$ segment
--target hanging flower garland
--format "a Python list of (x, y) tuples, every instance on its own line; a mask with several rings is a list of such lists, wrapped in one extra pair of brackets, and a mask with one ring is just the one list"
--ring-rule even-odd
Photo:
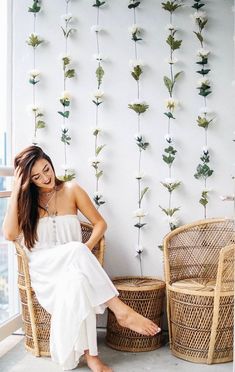
[(207, 216), (207, 212), (208, 196), (209, 190), (207, 187), (207, 179), (212, 175), (214, 171), (210, 167), (210, 155), (208, 145), (208, 127), (212, 124), (214, 119), (210, 117), (207, 106), (207, 96), (212, 93), (210, 80), (207, 78), (207, 74), (211, 71), (208, 67), (208, 60), (210, 51), (205, 49), (205, 43), (203, 33), (205, 27), (207, 23), (208, 19), (205, 12), (200, 10), (205, 4), (202, 3), (201, 0), (195, 0), (192, 8), (197, 9), (193, 16), (197, 27), (197, 29), (194, 33), (200, 43), (200, 48), (197, 54), (198, 58), (196, 62), (200, 67), (200, 70), (197, 70), (197, 72), (202, 78), (198, 81), (198, 85), (197, 89), (199, 90), (198, 94), (202, 96), (203, 104), (200, 114), (197, 119), (198, 126), (204, 129), (204, 145), (202, 149), (202, 153), (200, 158), (201, 162), (198, 164), (194, 177), (199, 180), (200, 179), (204, 181), (204, 185), (199, 202), (204, 208), (204, 218), (208, 217)]
[(33, 115), (33, 122), (34, 128), (33, 133), (32, 144), (37, 145), (38, 143), (37, 135), (38, 129), (45, 128), (46, 125), (43, 116), (44, 116), (42, 110), (38, 106), (36, 100), (36, 86), (40, 81), (40, 71), (36, 69), (36, 50), (39, 45), (43, 43), (43, 40), (36, 33), (36, 26), (37, 16), (41, 9), (40, 0), (33, 0), (33, 4), (28, 8), (28, 12), (33, 15), (33, 33), (30, 34), (26, 44), (33, 48), (33, 69), (29, 73), (29, 82), (32, 86), (32, 105), (30, 108), (30, 110)]
[(69, 108), (71, 103), (71, 95), (67, 88), (67, 80), (75, 77), (76, 71), (71, 65), (73, 61), (68, 53), (68, 40), (71, 35), (76, 29), (70, 26), (73, 21), (73, 16), (69, 11), (68, 7), (70, 0), (65, 0), (65, 13), (62, 17), (63, 21), (63, 25), (61, 28), (64, 38), (64, 54), (61, 59), (62, 60), (63, 78), (63, 91), (60, 96), (59, 101), (62, 106), (62, 110), (58, 111), (58, 114), (62, 117), (61, 136), (61, 141), (64, 146), (64, 162), (63, 166), (64, 170), (64, 176), (59, 177), (65, 181), (71, 180), (75, 178), (75, 174), (72, 168), (68, 164), (67, 159), (68, 155), (67, 152), (67, 148), (71, 142), (71, 138), (69, 132), (68, 122), (70, 114)]
[(149, 189), (149, 187), (143, 187), (142, 185), (144, 176), (143, 174), (141, 162), (142, 158), (142, 153), (148, 148), (149, 144), (145, 139), (143, 134), (141, 132), (141, 118), (142, 114), (146, 112), (149, 106), (148, 104), (140, 99), (140, 78), (143, 72), (143, 62), (139, 59), (138, 54), (138, 42), (142, 40), (142, 28), (136, 24), (136, 8), (140, 5), (140, 1), (131, 0), (129, 3), (128, 8), (133, 10), (133, 25), (129, 29), (132, 39), (134, 43), (134, 59), (130, 61), (130, 65), (131, 75), (136, 82), (137, 95), (137, 99), (133, 102), (128, 105), (129, 108), (134, 111), (137, 115), (137, 133), (135, 136), (135, 141), (137, 146), (138, 152), (138, 170), (135, 178), (136, 178), (138, 186), (138, 192), (137, 201), (138, 209), (134, 212), (134, 216), (137, 220), (134, 226), (138, 229), (137, 234), (136, 256), (139, 260), (140, 268), (141, 275), (143, 275), (142, 262), (142, 256), (144, 248), (142, 244), (141, 233), (142, 229), (147, 223), (143, 221), (147, 214), (142, 207), (142, 202), (145, 195)]
[(91, 165), (94, 169), (95, 173), (95, 191), (93, 197), (93, 199), (96, 205), (97, 209), (105, 203), (103, 196), (99, 189), (99, 185), (100, 179), (103, 175), (103, 170), (100, 168), (101, 162), (100, 154), (105, 146), (105, 144), (99, 144), (99, 137), (102, 131), (100, 127), (100, 106), (103, 102), (104, 97), (104, 93), (101, 88), (103, 80), (104, 74), (103, 62), (104, 58), (102, 56), (100, 52), (100, 32), (103, 30), (99, 23), (100, 9), (105, 3), (105, 1), (96, 0), (92, 6), (96, 8), (96, 24), (91, 27), (91, 31), (95, 33), (96, 41), (96, 50), (95, 59), (97, 64), (95, 73), (97, 82), (96, 90), (94, 92), (92, 96), (92, 101), (95, 105), (95, 127), (91, 130), (94, 137), (94, 157), (89, 159)]
[(173, 13), (182, 5), (176, 0), (172, 0), (162, 4), (163, 9), (170, 13), (170, 23), (167, 27), (169, 34), (166, 41), (170, 48), (170, 54), (167, 62), (169, 66), (169, 76), (164, 76), (164, 83), (168, 91), (169, 97), (166, 101), (166, 107), (167, 111), (163, 113), (167, 118), (167, 133), (165, 136), (166, 146), (162, 155), (163, 161), (167, 164), (168, 168), (168, 177), (160, 183), (167, 189), (169, 197), (168, 200), (168, 208), (160, 207), (167, 217), (167, 219), (170, 229), (173, 230), (179, 225), (179, 219), (174, 215), (181, 208), (172, 206), (172, 193), (180, 186), (181, 182), (177, 180), (172, 177), (172, 166), (176, 156), (177, 151), (173, 144), (173, 137), (171, 131), (172, 121), (176, 119), (175, 115), (175, 111), (178, 105), (178, 101), (174, 97), (174, 90), (176, 82), (183, 71), (175, 73), (174, 70), (174, 66), (177, 61), (173, 53), (181, 47), (182, 40), (176, 39), (176, 35), (177, 29), (173, 25)]

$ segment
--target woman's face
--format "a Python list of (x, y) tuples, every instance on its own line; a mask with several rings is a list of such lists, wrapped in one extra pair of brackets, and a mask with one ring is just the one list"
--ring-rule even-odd
[(32, 182), (38, 187), (45, 191), (52, 189), (55, 185), (55, 175), (53, 170), (49, 162), (45, 159), (41, 159), (37, 160), (32, 168), (31, 173), (31, 182)]

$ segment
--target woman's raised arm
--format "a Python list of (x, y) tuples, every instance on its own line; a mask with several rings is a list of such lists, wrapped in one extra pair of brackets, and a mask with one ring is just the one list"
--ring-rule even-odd
[(73, 191), (73, 195), (74, 195), (77, 208), (90, 222), (93, 226), (93, 230), (91, 235), (89, 239), (85, 244), (87, 245), (90, 250), (92, 250), (96, 244), (101, 238), (103, 236), (107, 226), (106, 222), (97, 210), (87, 194), (77, 183), (73, 183), (72, 187)]

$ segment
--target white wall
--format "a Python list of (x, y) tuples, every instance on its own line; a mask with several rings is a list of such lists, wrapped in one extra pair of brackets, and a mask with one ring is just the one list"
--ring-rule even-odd
[[(132, 215), (137, 206), (137, 184), (134, 175), (137, 170), (137, 151), (133, 136), (137, 132), (136, 114), (127, 108), (128, 104), (136, 98), (136, 84), (129, 71), (129, 59), (134, 59), (134, 44), (127, 29), (133, 22), (133, 13), (127, 8), (128, 0), (109, 0), (106, 7), (100, 10), (100, 23), (106, 31), (100, 35), (101, 52), (108, 57), (104, 65), (105, 73), (102, 88), (105, 92), (105, 100), (100, 110), (100, 116), (105, 133), (101, 139), (107, 145), (102, 154), (104, 175), (99, 185), (107, 202), (100, 210), (108, 222), (106, 259), (105, 266), (110, 275), (139, 274), (139, 264), (135, 256), (137, 233)], [(141, 80), (141, 97), (148, 102), (150, 107), (142, 119), (142, 131), (152, 146), (143, 155), (143, 168), (147, 176), (144, 184), (151, 189), (143, 203), (143, 207), (148, 211), (147, 225), (142, 234), (145, 251), (143, 258), (144, 274), (163, 276), (162, 253), (157, 247), (169, 228), (158, 205), (168, 206), (168, 193), (160, 184), (161, 180), (168, 176), (168, 168), (162, 160), (162, 153), (165, 145), (164, 136), (167, 132), (164, 101), (168, 96), (162, 77), (170, 71), (165, 61), (170, 52), (165, 42), (167, 34), (165, 27), (169, 22), (169, 14), (162, 9), (160, 0), (143, 0), (141, 7), (137, 9), (137, 22), (144, 30), (143, 41), (138, 46), (139, 56), (146, 64)], [(232, 97), (233, 63), (233, 22), (232, 1), (207, 0), (205, 9), (209, 16), (208, 26), (205, 31), (206, 47), (211, 50), (210, 64), (213, 95), (208, 96), (208, 105), (215, 113), (217, 122), (209, 129), (208, 140), (211, 151), (211, 164), (214, 174), (208, 181), (208, 187), (213, 189), (209, 196), (208, 217), (232, 216), (232, 205), (219, 199), (219, 195), (232, 193), (232, 164), (234, 160), (234, 145), (232, 138), (235, 111)], [(186, 7), (174, 13), (174, 24), (180, 28), (177, 38), (183, 39), (182, 48), (175, 54), (180, 61), (175, 70), (184, 70), (183, 76), (178, 82), (175, 92), (182, 108), (176, 113), (177, 120), (172, 123), (172, 130), (178, 152), (173, 167), (173, 177), (180, 179), (183, 184), (173, 195), (173, 206), (182, 206), (179, 215), (183, 224), (203, 217), (203, 208), (198, 202), (203, 184), (193, 177), (204, 141), (203, 130), (196, 125), (196, 118), (203, 99), (197, 94), (196, 83), (199, 77), (196, 73), (196, 52), (200, 46), (193, 33), (194, 26), (190, 16), (193, 12), (192, 1), (185, 1)], [(96, 87), (95, 69), (96, 65), (92, 57), (96, 50), (95, 35), (89, 31), (91, 26), (96, 23), (96, 11), (91, 1), (83, 0), (70, 2), (69, 10), (77, 19), (77, 32), (69, 42), (70, 55), (76, 62), (78, 77), (67, 82), (73, 96), (70, 125), (72, 141), (69, 151), (69, 161), (75, 166), (78, 181), (92, 196), (95, 180), (93, 169), (88, 164), (88, 158), (92, 156), (94, 139), (89, 128), (95, 126), (95, 105), (91, 102), (90, 94)], [(63, 146), (60, 140), (60, 130), (61, 120), (57, 112), (60, 108), (58, 101), (62, 89), (62, 74), (59, 56), (64, 51), (64, 42), (60, 28), (61, 20), (60, 16), (65, 13), (65, 0), (52, 1), (42, 1), (44, 11), (38, 15), (37, 32), (47, 42), (37, 49), (37, 68), (42, 71), (41, 81), (37, 87), (37, 100), (44, 109), (47, 128), (40, 132), (40, 143), (53, 159), (58, 173), (62, 173)], [(13, 106), (13, 121), (15, 133), (15, 152), (30, 144), (33, 134), (33, 123), (25, 108), (32, 102), (32, 87), (28, 82), (28, 72), (32, 67), (32, 50), (25, 42), (33, 28), (32, 16), (27, 11), (29, 1), (14, 1), (13, 39), (14, 47)]]

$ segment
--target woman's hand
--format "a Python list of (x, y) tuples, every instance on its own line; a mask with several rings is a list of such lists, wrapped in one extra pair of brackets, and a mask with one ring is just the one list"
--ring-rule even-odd
[(17, 166), (17, 167), (14, 172), (14, 179), (13, 183), (12, 192), (16, 193), (17, 195), (19, 192), (21, 187), (22, 181), (22, 174), (23, 176), (22, 170), (20, 166)]

